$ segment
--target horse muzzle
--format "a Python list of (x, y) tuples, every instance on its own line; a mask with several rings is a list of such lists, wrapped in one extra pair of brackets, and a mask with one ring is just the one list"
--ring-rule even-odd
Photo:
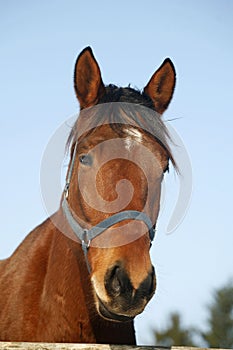
[(130, 321), (136, 316), (142, 312), (147, 304), (154, 294), (156, 286), (156, 280), (153, 266), (151, 272), (147, 276), (141, 283), (137, 289), (134, 288), (126, 271), (119, 264), (110, 269), (106, 272), (104, 284), (108, 297), (108, 302), (102, 301), (98, 296), (98, 310), (101, 316), (107, 319), (120, 322), (125, 322)]

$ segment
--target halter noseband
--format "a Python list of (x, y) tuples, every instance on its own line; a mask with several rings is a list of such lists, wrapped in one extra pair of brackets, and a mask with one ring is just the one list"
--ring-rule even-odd
[(81, 242), (89, 273), (91, 272), (90, 266), (87, 255), (88, 249), (92, 240), (98, 236), (102, 233), (107, 229), (111, 227), (115, 224), (127, 220), (134, 220), (143, 221), (147, 225), (149, 233), (150, 241), (152, 242), (154, 238), (155, 234), (155, 229), (149, 217), (145, 213), (133, 210), (128, 210), (122, 211), (113, 215), (102, 221), (95, 226), (91, 227), (90, 229), (86, 229), (80, 226), (80, 225), (74, 217), (67, 201), (69, 188), (74, 165), (77, 145), (76, 143), (73, 153), (70, 168), (68, 174), (63, 197), (62, 204), (62, 209), (68, 223), (73, 231)]

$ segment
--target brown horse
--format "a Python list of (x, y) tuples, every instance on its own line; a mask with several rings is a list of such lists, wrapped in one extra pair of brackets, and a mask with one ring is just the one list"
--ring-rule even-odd
[[(167, 58), (152, 76), (142, 93), (129, 87), (120, 89), (114, 85), (105, 86), (102, 81), (100, 69), (89, 47), (82, 51), (76, 62), (74, 78), (75, 91), (81, 108), (80, 115), (71, 132), (69, 140), (71, 155), (65, 190), (58, 211), (31, 232), (9, 258), (0, 262), (0, 341), (69, 342), (135, 344), (134, 317), (142, 312), (155, 291), (156, 285), (155, 273), (150, 258), (149, 251), (159, 210), (161, 183), (170, 159), (174, 163), (168, 143), (168, 134), (165, 126), (160, 117), (168, 106), (173, 94), (175, 83), (175, 71), (171, 61)], [(94, 192), (90, 178), (95, 175), (95, 188), (100, 198)], [(95, 200), (97, 207), (90, 205)], [(139, 108), (135, 113), (134, 105)], [(130, 198), (125, 204), (125, 197)], [(111, 151), (117, 152), (112, 156)]]

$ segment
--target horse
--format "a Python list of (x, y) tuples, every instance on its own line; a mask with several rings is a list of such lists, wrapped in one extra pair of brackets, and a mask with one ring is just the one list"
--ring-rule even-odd
[[(155, 233), (155, 228), (159, 211), (162, 181), (170, 162), (175, 163), (169, 144), (169, 134), (161, 116), (171, 101), (175, 87), (176, 75), (174, 65), (168, 57), (152, 76), (143, 91), (129, 87), (118, 87), (112, 84), (104, 85), (98, 63), (91, 48), (87, 47), (79, 55), (75, 63), (74, 78), (74, 88), (80, 107), (80, 114), (72, 128), (68, 141), (70, 156), (65, 187), (58, 210), (28, 234), (10, 257), (0, 262), (0, 341), (35, 342), (70, 342), (85, 343), (136, 344), (134, 318), (143, 311), (155, 292), (157, 284), (155, 272), (150, 256), (150, 249)], [(90, 203), (97, 200), (97, 206), (93, 207)], [(95, 175), (95, 187), (90, 179)], [(140, 108), (135, 113), (134, 106)], [(111, 156), (113, 149), (117, 155)], [(130, 199), (125, 204), (125, 196)], [(114, 119), (116, 115), (121, 119)], [(154, 135), (158, 131), (159, 137)]]

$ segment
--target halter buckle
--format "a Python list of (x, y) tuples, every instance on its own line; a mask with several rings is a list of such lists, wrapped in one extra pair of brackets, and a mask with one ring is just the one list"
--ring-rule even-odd
[(82, 248), (86, 253), (87, 251), (90, 246), (91, 241), (92, 240), (88, 239), (88, 229), (84, 229), (83, 231), (83, 235), (81, 243), (82, 243)]
[(88, 248), (89, 250), (91, 240), (87, 238), (88, 236), (88, 231), (89, 230), (85, 229), (83, 231), (83, 236), (81, 241), (82, 247), (83, 253), (84, 251), (84, 255), (86, 262), (87, 268), (89, 273), (91, 273), (91, 269), (88, 259), (87, 252), (88, 254)]
[(69, 185), (71, 185), (67, 182), (65, 185), (64, 192), (65, 198), (67, 199), (68, 198), (69, 190)]

